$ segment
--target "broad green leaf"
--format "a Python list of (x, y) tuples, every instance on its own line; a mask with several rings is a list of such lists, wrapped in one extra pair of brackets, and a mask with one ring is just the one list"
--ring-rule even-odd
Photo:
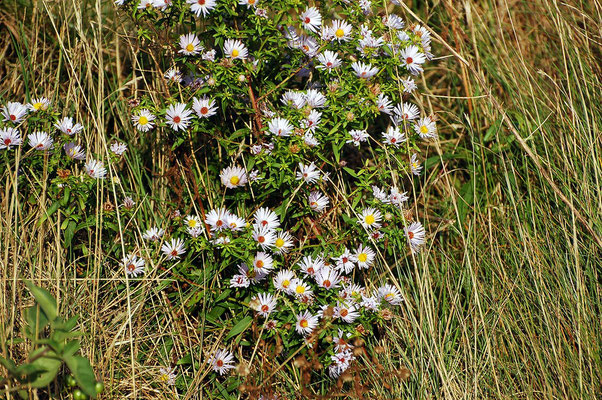
[(62, 363), (59, 359), (56, 358), (43, 356), (35, 360), (32, 364), (36, 367), (43, 371), (37, 378), (30, 383), (30, 386), (34, 388), (40, 388), (48, 386), (55, 378)]
[(69, 369), (75, 378), (81, 390), (89, 396), (96, 399), (97, 394), (95, 389), (96, 379), (92, 368), (88, 359), (81, 356), (65, 356), (64, 359)]
[(248, 328), (252, 321), (252, 317), (250, 316), (246, 316), (237, 323), (232, 329), (225, 339), (226, 341), (235, 336), (241, 333)]
[(37, 302), (45, 313), (48, 320), (53, 321), (57, 316), (57, 306), (55, 298), (46, 290), (36, 286), (32, 283), (30, 281), (26, 281), (26, 285), (33, 295)]

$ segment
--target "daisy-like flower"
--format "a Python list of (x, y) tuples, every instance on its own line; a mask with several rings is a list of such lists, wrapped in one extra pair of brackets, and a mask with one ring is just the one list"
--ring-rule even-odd
[(342, 373), (348, 369), (352, 362), (355, 358), (352, 352), (347, 350), (348, 351), (342, 351), (335, 354), (331, 356), (332, 363), (329, 367), (329, 375), (334, 378), (338, 377)]
[(245, 45), (239, 40), (227, 39), (224, 44), (223, 51), (226, 57), (233, 59), (239, 59), (243, 60), (247, 58), (248, 54), (248, 51)]
[(366, 269), (370, 267), (374, 261), (376, 253), (368, 246), (360, 245), (356, 251), (354, 255), (354, 260), (357, 264), (360, 269)]
[(416, 175), (420, 175), (421, 172), (423, 167), (422, 166), (418, 160), (417, 155), (418, 154), (413, 154), (411, 157), (410, 162), (410, 166), (412, 174)]
[(388, 16), (386, 15), (382, 17), (382, 21), (385, 25), (386, 26), (393, 29), (403, 29), (405, 25), (404, 21), (397, 15), (395, 14), (389, 14)]
[(274, 212), (269, 209), (264, 207), (259, 209), (254, 213), (255, 225), (266, 227), (270, 229), (277, 229), (280, 225), (279, 217)]
[(383, 93), (380, 93), (378, 97), (377, 102), (377, 106), (379, 111), (386, 114), (391, 115), (392, 110), (393, 108), (392, 103), (388, 96)]
[(333, 343), (335, 346), (335, 351), (338, 352), (342, 352), (350, 350), (354, 347), (350, 342), (351, 333), (347, 332), (347, 333), (344, 332), (340, 329), (338, 329), (338, 333), (337, 336), (333, 336)]
[(46, 132), (40, 131), (42, 132), (35, 132), (29, 135), (28, 136), (28, 142), (31, 147), (35, 149), (40, 151), (44, 151), (53, 148), (53, 139)]
[(402, 121), (411, 121), (415, 119), (420, 115), (420, 111), (418, 107), (414, 104), (410, 103), (401, 103), (396, 105), (393, 111), (394, 115), (393, 120), (397, 125)]
[(166, 123), (172, 127), (175, 131), (188, 129), (187, 128), (192, 118), (191, 114), (194, 112), (191, 110), (186, 108), (186, 104), (182, 103), (176, 103), (166, 108)]
[(269, 317), (270, 314), (275, 310), (277, 305), (277, 301), (275, 297), (271, 294), (267, 293), (259, 293), (256, 298), (257, 304), (255, 309), (259, 314), (265, 318)]
[(228, 228), (228, 224), (227, 221), (229, 214), (224, 208), (220, 208), (218, 209), (214, 209), (207, 213), (206, 216), (205, 223), (209, 225), (211, 231), (220, 231)]
[(215, 105), (215, 100), (211, 99), (207, 97), (203, 97), (199, 99), (195, 98), (193, 100), (193, 104), (192, 108), (200, 118), (208, 118), (216, 114), (217, 107)]
[(417, 253), (420, 249), (420, 247), (424, 244), (426, 232), (423, 226), (420, 222), (414, 222), (404, 229), (406, 236), (408, 239), (412, 252), (413, 253)]
[(281, 270), (273, 279), (273, 285), (277, 290), (286, 292), (290, 292), (293, 280), (294, 280), (295, 276), (294, 272), (290, 270)]
[(145, 231), (142, 237), (146, 240), (153, 242), (155, 242), (159, 241), (164, 234), (165, 232), (164, 230), (157, 227), (151, 227), (151, 228)]
[(360, 303), (361, 307), (362, 307), (367, 310), (375, 312), (379, 310), (379, 302), (380, 302), (376, 297), (372, 296), (362, 296), (362, 300)]
[(129, 210), (133, 209), (136, 203), (130, 196), (124, 198), (122, 206), (126, 209)]
[(437, 133), (436, 124), (434, 120), (429, 116), (427, 116), (417, 121), (416, 126), (415, 124), (414, 129), (419, 136), (424, 139), (431, 138), (437, 138)]
[(380, 287), (377, 292), (377, 297), (380, 301), (384, 300), (393, 305), (399, 305), (403, 300), (401, 294), (397, 288), (389, 284)]
[(246, 274), (236, 274), (231, 278), (230, 283), (230, 287), (233, 288), (246, 288), (250, 286), (250, 281)]
[(326, 106), (327, 99), (322, 93), (315, 89), (308, 89), (304, 96), (306, 103), (310, 108), (321, 108)]
[(246, 276), (249, 279), (250, 283), (254, 284), (259, 282), (266, 278), (270, 271), (261, 270), (256, 268), (251, 271), (248, 266), (244, 262), (238, 266), (239, 273)]
[(310, 286), (306, 282), (301, 279), (296, 278), (291, 281), (289, 293), (296, 296), (298, 298), (305, 297), (303, 298), (312, 297), (312, 290)]
[(321, 119), (322, 113), (316, 110), (311, 110), (308, 116), (301, 122), (301, 126), (305, 129), (310, 133), (314, 132), (316, 128), (317, 128), (319, 124)]
[(209, 12), (215, 8), (217, 1), (215, 0), (187, 0), (187, 3), (191, 5), (191, 10), (198, 18), (202, 13), (205, 18)]
[(308, 197), (308, 202), (309, 206), (313, 211), (320, 212), (324, 211), (329, 204), (329, 199), (323, 194), (317, 191), (312, 191)]
[(414, 45), (411, 45), (400, 51), (400, 56), (402, 63), (412, 75), (416, 75), (423, 71), (422, 64), (426, 61), (426, 57), (424, 53), (422, 53), (418, 47)]
[(317, 53), (317, 51), (319, 47), (317, 41), (312, 37), (304, 35), (299, 36), (299, 43), (298, 47), (307, 55), (311, 57), (314, 57)]
[(254, 269), (262, 274), (268, 274), (272, 270), (274, 266), (272, 257), (267, 254), (268, 253), (262, 252), (258, 252), (254, 258), (253, 265)]
[(355, 298), (364, 294), (365, 294), (365, 288), (359, 285), (355, 284), (352, 284), (345, 286), (343, 290), (339, 291), (339, 297), (344, 300), (351, 301), (355, 301)]
[(76, 160), (83, 160), (87, 157), (84, 151), (81, 146), (76, 144), (77, 143), (70, 142), (68, 143), (67, 143), (63, 146), (64, 150), (68, 157), (69, 157)]
[(242, 230), (245, 227), (246, 223), (244, 219), (234, 214), (230, 213), (229, 212), (226, 216), (225, 221), (227, 226), (230, 230), (234, 232)]
[(77, 123), (74, 124), (72, 117), (65, 117), (53, 125), (62, 132), (70, 136), (78, 133), (83, 130), (83, 126), (81, 124)]
[(245, 5), (247, 8), (256, 7), (257, 5), (257, 1), (259, 0), (239, 0), (239, 4), (241, 5)]
[(195, 33), (190, 33), (188, 34), (184, 34), (180, 36), (179, 41), (180, 49), (178, 53), (188, 56), (198, 55), (203, 50), (203, 46)]
[(144, 273), (145, 260), (142, 258), (132, 254), (128, 254), (127, 256), (122, 259), (122, 264), (124, 268), (127, 275), (135, 277)]
[(291, 124), (290, 121), (284, 118), (276, 117), (278, 118), (274, 118), (268, 122), (268, 130), (271, 134), (282, 137), (286, 136), (290, 136), (294, 128)]
[(322, 267), (314, 276), (314, 280), (316, 281), (317, 285), (328, 290), (338, 287), (339, 282), (341, 277), (339, 272), (331, 268), (327, 267)]
[(348, 305), (343, 303), (338, 302), (336, 307), (334, 309), (334, 317), (341, 319), (347, 323), (354, 323), (355, 319), (359, 317), (359, 313), (356, 308), (355, 305), (351, 304)]
[(390, 203), (399, 207), (401, 207), (403, 203), (407, 201), (410, 198), (407, 196), (407, 192), (400, 192), (398, 188), (396, 187), (392, 187), (390, 191), (389, 200)]
[(301, 109), (305, 104), (305, 97), (302, 92), (291, 90), (287, 90), (282, 96), (280, 100), (284, 105), (292, 107), (297, 109)]
[(234, 364), (234, 357), (228, 350), (224, 349), (219, 349), (215, 354), (211, 356), (209, 362), (211, 365), (213, 370), (221, 375), (223, 375), (228, 372), (228, 370), (235, 368)]
[(107, 171), (102, 161), (92, 159), (85, 163), (84, 167), (87, 173), (91, 178), (98, 179), (104, 179), (107, 173)]
[(161, 250), (165, 255), (167, 260), (179, 259), (181, 255), (185, 253), (186, 251), (185, 245), (183, 240), (179, 238), (172, 238), (169, 242), (162, 244)]
[(51, 103), (51, 101), (44, 97), (40, 97), (42, 98), (32, 99), (31, 101), (27, 106), (30, 111), (34, 112), (42, 110), (43, 111), (47, 110)]
[(418, 88), (413, 78), (409, 77), (405, 79), (400, 80), (404, 88), (405, 89), (403, 89), (405, 93), (411, 93)]
[(380, 211), (374, 208), (365, 208), (362, 212), (360, 216), (359, 222), (364, 228), (372, 230), (372, 229), (376, 229), (381, 227), (381, 223), (382, 215)]
[(276, 234), (276, 238), (273, 245), (274, 247), (274, 252), (277, 254), (283, 254), (288, 253), (289, 249), (293, 246), (293, 238), (287, 231), (283, 231)]
[(350, 251), (346, 247), (343, 252), (340, 256), (333, 258), (333, 261), (335, 261), (335, 266), (338, 270), (347, 274), (353, 270), (355, 266), (354, 262), (354, 258)]
[(357, 77), (364, 79), (368, 79), (372, 77), (377, 74), (379, 70), (377, 67), (373, 67), (369, 64), (365, 64), (361, 62), (357, 61), (353, 63), (352, 62), (351, 66), (355, 73)]
[(137, 7), (140, 10), (149, 9), (153, 7), (153, 0), (140, 0), (140, 2)]
[(232, 166), (226, 168), (221, 171), (220, 176), (221, 181), (223, 185), (227, 188), (231, 189), (243, 186), (247, 183), (248, 180), (247, 175), (244, 169), (240, 167), (236, 166)]
[(28, 113), (28, 108), (24, 105), (18, 102), (8, 102), (6, 106), (2, 107), (2, 114), (4, 117), (4, 121), (9, 121), (15, 124), (20, 123)]
[(263, 250), (267, 250), (274, 245), (275, 240), (276, 242), (276, 237), (273, 231), (267, 227), (263, 226), (264, 227), (255, 225), (253, 231), (252, 236), (253, 238)]
[(397, 148), (404, 142), (406, 141), (405, 133), (400, 131), (399, 127), (395, 126), (390, 126), (387, 131), (382, 133), (383, 137), (383, 143), (386, 144), (391, 145)]
[(123, 155), (127, 150), (127, 146), (125, 143), (121, 142), (115, 142), (111, 144), (110, 149), (113, 153), (119, 156)]
[(307, 276), (313, 277), (318, 271), (325, 267), (325, 263), (321, 257), (317, 257), (316, 259), (313, 259), (312, 256), (304, 256), (299, 263), (300, 268), (301, 266), (301, 271)]
[(180, 83), (182, 80), (182, 75), (178, 67), (177, 66), (171, 68), (167, 71), (165, 72), (164, 77), (166, 79), (171, 82)]
[(146, 132), (154, 128), (154, 124), (152, 121), (157, 117), (151, 113), (148, 109), (141, 109), (137, 115), (132, 115), (131, 119), (136, 129), (142, 132)]
[(390, 202), (387, 194), (386, 191), (379, 187), (373, 184), (372, 188), (373, 192), (373, 195), (376, 199), (385, 204)]
[(201, 220), (198, 216), (188, 215), (184, 220), (184, 224), (185, 224), (187, 228), (197, 228), (201, 226)]
[(346, 143), (352, 143), (357, 147), (359, 146), (361, 142), (366, 142), (369, 137), (369, 135), (366, 130), (352, 130), (348, 132), (350, 133), (351, 139), (347, 140)]
[(304, 29), (315, 33), (320, 27), (322, 23), (322, 17), (319, 11), (316, 7), (309, 7), (300, 15), (300, 19)]
[(17, 129), (9, 127), (7, 128), (0, 129), (0, 149), (9, 149), (14, 146), (19, 146), (22, 142), (21, 136)]
[(307, 183), (315, 183), (320, 177), (320, 172), (317, 168), (313, 162), (308, 165), (302, 164), (304, 163), (299, 163), (299, 168), (296, 174), (296, 180), (303, 180)]
[(166, 368), (160, 368), (159, 373), (159, 381), (168, 385), (175, 385), (176, 378), (175, 369), (170, 367)]
[(296, 331), (300, 334), (304, 336), (311, 334), (313, 330), (317, 327), (319, 320), (318, 316), (312, 314), (307, 310), (302, 313), (297, 315), (296, 316)]
[(352, 26), (344, 20), (334, 20), (329, 30), (330, 35), (333, 40), (342, 41), (349, 41), (351, 38)]

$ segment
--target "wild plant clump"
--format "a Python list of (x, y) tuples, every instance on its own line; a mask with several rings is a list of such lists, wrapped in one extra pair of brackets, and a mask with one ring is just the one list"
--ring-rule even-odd
[[(186, 311), (199, 316), (207, 339), (179, 363), (207, 369), (216, 390), (244, 389), (250, 393), (271, 393), (276, 373), (303, 358), (311, 371), (305, 385), (322, 378), (339, 383), (371, 354), (370, 341), (381, 334), (404, 299), (396, 272), (399, 260), (417, 254), (425, 242), (425, 230), (413, 211), (422, 166), (419, 160), (420, 144), (437, 138), (435, 118), (420, 110), (414, 78), (423, 71), (423, 65), (432, 58), (429, 31), (420, 25), (408, 25), (396, 12), (395, 4), (372, 4), (369, 0), (317, 2), (312, 6), (293, 0), (135, 0), (114, 2), (137, 23), (142, 58), (152, 59), (162, 76), (156, 93), (132, 94), (132, 127), (145, 143), (157, 143), (178, 162), (182, 157), (195, 166), (194, 188), (173, 175), (169, 184), (190, 195), (180, 204), (187, 212), (176, 211), (160, 222), (136, 216), (147, 230), (141, 233), (142, 243), (133, 231), (122, 234), (123, 245), (107, 246), (107, 256), (121, 261), (119, 272), (132, 287), (149, 272), (149, 264), (190, 285), (185, 304)], [(44, 163), (55, 162), (59, 189), (85, 181), (70, 176), (71, 166), (63, 166), (56, 147), (61, 147), (69, 158), (83, 162), (90, 178), (103, 179), (108, 169), (69, 138), (83, 127), (47, 112), (49, 100), (39, 99), (28, 106), (32, 115), (40, 109), (45, 119), (28, 121), (30, 152), (47, 151)], [(5, 106), (0, 148), (10, 151), (24, 142), (16, 128), (28, 112), (26, 105), (10, 103)], [(171, 367), (160, 372), (161, 382), (185, 388), (190, 375), (177, 376)], [(110, 147), (116, 162), (126, 150), (125, 144), (115, 143)], [(123, 207), (131, 211), (135, 202), (127, 197)], [(200, 353), (203, 365), (193, 363)]]
[(240, 0), (116, 1), (138, 24), (141, 44), (158, 59), (164, 71), (165, 94), (135, 98), (132, 114), (133, 127), (174, 151), (186, 150), (203, 171), (197, 185), (207, 194), (190, 203), (191, 213), (172, 224), (147, 230), (145, 238), (158, 242), (154, 256), (179, 265), (172, 267), (185, 274), (199, 274), (215, 283), (211, 296), (224, 301), (219, 308), (207, 311), (206, 323), (219, 327), (234, 320), (230, 333), (219, 338), (205, 357), (217, 375), (226, 376), (235, 365), (251, 363), (259, 346), (277, 347), (275, 364), (308, 351), (326, 368), (315, 372), (337, 378), (356, 361), (353, 340), (371, 336), (377, 327), (383, 327), (403, 298), (395, 280), (389, 283), (377, 271), (389, 272), (399, 257), (419, 251), (426, 237), (422, 223), (413, 220), (409, 199), (418, 196), (413, 178), (421, 173), (419, 143), (436, 137), (435, 119), (409, 100), (417, 93), (414, 77), (422, 72), (424, 63), (431, 58), (429, 32), (422, 26), (407, 24), (388, 7), (366, 1), (321, 2), (307, 7), (294, 0), (270, 1)]

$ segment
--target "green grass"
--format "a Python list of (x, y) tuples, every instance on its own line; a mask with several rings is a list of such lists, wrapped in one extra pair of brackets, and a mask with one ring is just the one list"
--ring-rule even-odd
[[(424, 106), (439, 115), (440, 141), (427, 149), (429, 158), (416, 208), (429, 233), (428, 252), (394, 267), (407, 301), (378, 344), (383, 347), (373, 373), (366, 374), (370, 398), (532, 398), (536, 399), (597, 398), (602, 397), (600, 245), (595, 240), (602, 235), (601, 159), (602, 103), (602, 6), (597, 0), (568, 4), (545, 0), (493, 2), (489, 1), (438, 2), (408, 5), (446, 42), (434, 45), (437, 58), (424, 74)], [(7, 183), (0, 192), (0, 351), (18, 358), (26, 354), (26, 345), (5, 346), (5, 339), (21, 333), (21, 311), (30, 302), (17, 278), (30, 278), (57, 293), (62, 311), (82, 315), (80, 328), (88, 333), (82, 347), (109, 389), (105, 398), (177, 398), (174, 393), (160, 392), (150, 386), (160, 366), (171, 364), (211, 333), (197, 329), (201, 323), (186, 315), (155, 287), (163, 273), (150, 276), (142, 291), (134, 296), (124, 290), (116, 297), (102, 296), (118, 284), (112, 279), (74, 279), (76, 266), (98, 272), (105, 261), (92, 229), (89, 255), (69, 253), (60, 246), (60, 227), (36, 224), (48, 205), (43, 196), (32, 204), (18, 202), (12, 179), (1, 177)], [(97, 128), (86, 132), (86, 140), (101, 154), (114, 134), (152, 155), (152, 166), (134, 152), (128, 152), (127, 178), (112, 187), (115, 198), (102, 199), (101, 204), (143, 187), (149, 196), (138, 211), (147, 219), (162, 218), (160, 203), (172, 199), (165, 170), (181, 175), (187, 170), (159, 150), (156, 143), (141, 143), (130, 128), (126, 99), (161, 87), (152, 74), (153, 62), (141, 56), (135, 57), (135, 31), (115, 15), (110, 2), (35, 2), (35, 7), (21, 7), (29, 2), (4, 0), (0, 6), (0, 99), (22, 98), (28, 94), (69, 98), (77, 119)], [(187, 398), (207, 398), (200, 370)], [(281, 371), (283, 385), (299, 388), (299, 377)], [(406, 380), (393, 375), (402, 365), (410, 370)], [(124, 229), (145, 229), (130, 221), (122, 221)], [(170, 288), (185, 297), (181, 281)], [(91, 210), (102, 222), (103, 210)]]

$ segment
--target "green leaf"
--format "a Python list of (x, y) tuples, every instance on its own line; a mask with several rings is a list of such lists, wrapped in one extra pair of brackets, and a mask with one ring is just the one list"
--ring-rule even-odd
[(45, 313), (41, 310), (39, 305), (35, 305), (28, 308), (25, 313), (26, 320), (28, 324), (28, 334), (34, 337), (41, 331), (46, 327), (49, 321)]
[(53, 321), (57, 316), (57, 304), (55, 298), (46, 290), (36, 286), (32, 283), (30, 281), (26, 281), (26, 285), (33, 295), (37, 302), (45, 313), (48, 320)]
[(6, 368), (9, 372), (10, 374), (14, 375), (16, 372), (17, 368), (15, 363), (11, 360), (0, 356), (0, 364)]
[(92, 368), (88, 359), (81, 356), (65, 356), (64, 359), (69, 369), (75, 378), (82, 391), (92, 398), (96, 398), (97, 394), (95, 389), (96, 379)]
[(37, 378), (30, 383), (30, 386), (34, 388), (40, 388), (48, 386), (55, 378), (62, 363), (59, 359), (51, 357), (44, 356), (37, 359), (31, 364), (43, 371)]
[(226, 341), (235, 336), (241, 333), (248, 328), (252, 321), (252, 317), (250, 316), (246, 316), (237, 323), (232, 329), (225, 339)]
[(71, 242), (76, 231), (77, 223), (74, 221), (69, 221), (69, 222), (65, 230), (64, 235), (65, 247), (69, 247), (71, 244)]

